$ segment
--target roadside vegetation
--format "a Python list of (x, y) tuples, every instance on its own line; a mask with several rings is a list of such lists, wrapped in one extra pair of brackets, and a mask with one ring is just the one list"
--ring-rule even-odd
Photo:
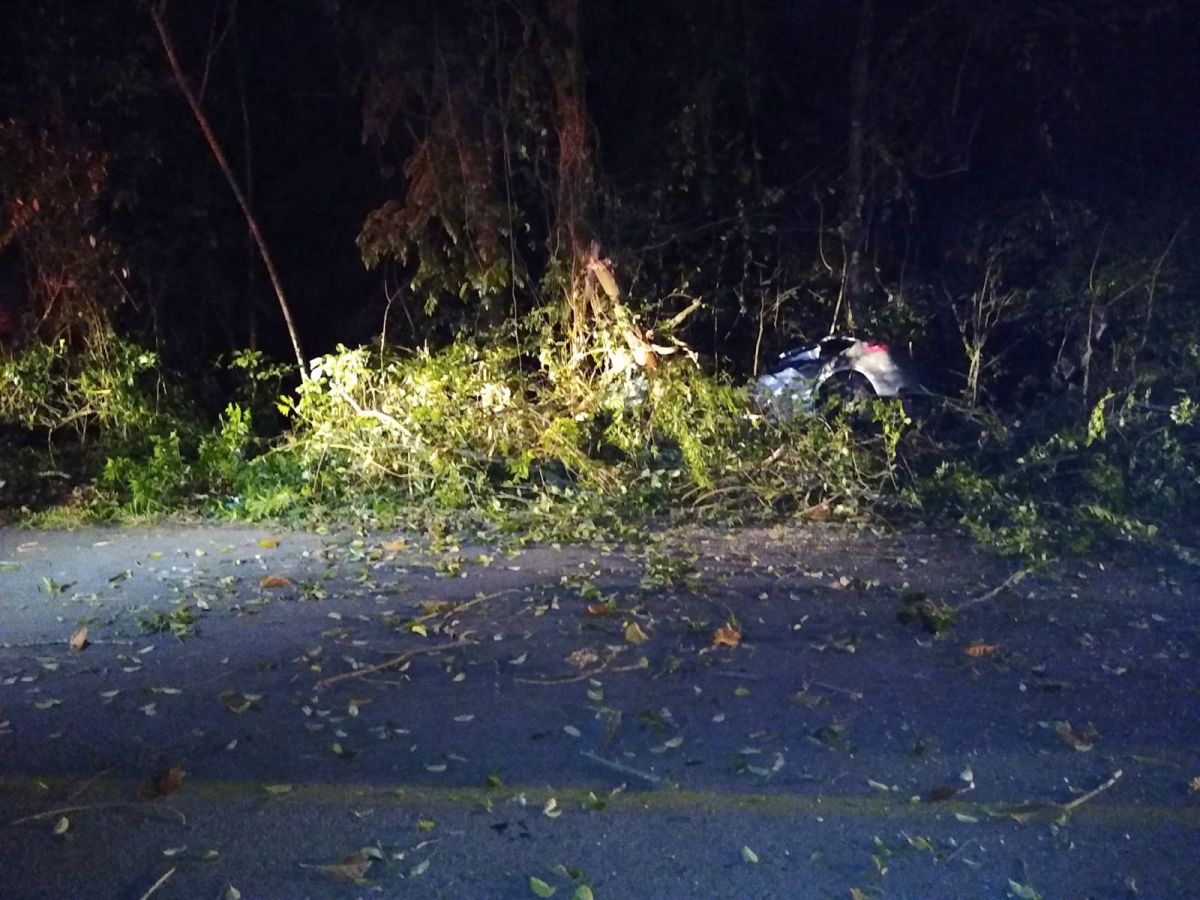
[[(381, 188), (357, 235), (361, 263), (378, 277), (384, 300), (357, 308), (356, 323), (297, 370), (270, 306), (233, 286), (260, 266), (253, 251), (228, 264), (244, 223), (217, 224), (218, 203), (163, 169), (173, 132), (154, 128), (155, 115), (185, 121), (156, 44), (117, 40), (134, 22), (108, 22), (122, 65), (102, 69), (47, 36), (96, 26), (87, 13), (31, 3), (56, 26), (22, 25), (19, 43), (36, 85), (77, 85), (51, 109), (36, 92), (9, 97), (19, 114), (0, 123), (0, 251), (22, 286), (0, 340), (0, 506), (9, 520), (46, 523), (168, 515), (340, 524), (411, 524), (437, 536), (468, 532), (562, 541), (642, 533), (664, 522), (744, 523), (793, 517), (957, 524), (985, 543), (1034, 563), (1061, 554), (1148, 547), (1192, 557), (1200, 492), (1200, 281), (1200, 224), (1171, 168), (1122, 181), (1123, 159), (1139, 153), (1138, 134), (1122, 134), (1106, 158), (1064, 180), (1047, 174), (1081, 165), (1099, 110), (1082, 109), (1023, 196), (1012, 198), (1009, 173), (965, 164), (969, 147), (918, 128), (947, 110), (937, 92), (891, 96), (884, 76), (867, 106), (853, 78), (847, 103), (866, 115), (870, 140), (841, 145), (841, 124), (825, 135), (841, 153), (797, 180), (786, 161), (766, 168), (755, 113), (772, 99), (713, 40), (721, 21), (690, 31), (679, 60), (701, 60), (707, 80), (673, 83), (661, 118), (639, 124), (658, 152), (629, 177), (594, 137), (609, 124), (587, 104), (585, 44), (570, 4), (508, 18), (489, 4), (463, 0), (444, 44), (422, 42), (434, 24), (368, 4), (346, 3), (336, 38), (365, 74), (354, 85), (364, 139), (405, 175)], [(850, 401), (780, 423), (755, 406), (746, 385), (782, 347), (835, 328), (881, 336), (910, 350), (931, 393), (914, 407), (894, 401)], [(872, 66), (930, 76), (936, 29), (898, 37)], [(994, 49), (958, 87), (983, 95), (1016, 61)], [(971, 46), (1002, 47), (1007, 22), (970, 15)], [(1044, 86), (1063, 80), (1050, 52), (1023, 60), (1022, 79)], [(215, 65), (209, 107), (235, 100)], [(960, 175), (923, 182), (920, 173), (941, 166)], [(1044, 139), (1013, 124), (1012, 142)], [(1082, 60), (1067, 81), (1097, 77)], [(492, 38), (511, 29), (522, 52)], [(167, 48), (171, 20), (157, 20)]]

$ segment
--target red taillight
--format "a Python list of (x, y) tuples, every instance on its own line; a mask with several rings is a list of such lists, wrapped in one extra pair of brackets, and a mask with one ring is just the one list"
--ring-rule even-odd
[(864, 344), (864, 351), (867, 353), (886, 352), (890, 349), (886, 343), (876, 342), (869, 342)]

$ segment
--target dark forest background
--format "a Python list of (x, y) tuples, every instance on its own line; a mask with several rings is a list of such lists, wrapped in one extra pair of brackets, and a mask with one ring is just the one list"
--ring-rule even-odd
[[(4, 0), (0, 90), (0, 337), (11, 355), (57, 345), (76, 362), (42, 360), (43, 377), (120, 357), (139, 369), (132, 346), (154, 354), (156, 370), (200, 417), (225, 405), (232, 388), (216, 362), (251, 349), (286, 363), (361, 346), (394, 352), (505, 345), (512, 377), (611, 386), (613, 348), (625, 346), (646, 373), (689, 352), (712, 385), (742, 384), (787, 345), (843, 329), (883, 337), (913, 354), (928, 388), (956, 403), (956, 422), (928, 439), (949, 440), (970, 420), (968, 446), (997, 446), (1014, 461), (1052, 439), (1087, 447), (1125, 410), (1185, 428), (1170, 451), (1183, 460), (1194, 450), (1193, 406), (1200, 368), (1197, 256), (1200, 231), (1200, 17), (1187, 2), (884, 0), (654, 0), (239, 0), (179, 2)], [(166, 61), (168, 40), (274, 258), (281, 290), (274, 290), (238, 204)], [(58, 427), (10, 390), (7, 417), (34, 431)], [(103, 420), (93, 400), (62, 402), (56, 413)], [(1013, 425), (1037, 418), (1043, 428), (1014, 444)], [(297, 353), (281, 315), (281, 303), (294, 312)], [(1191, 468), (1171, 497), (1197, 488)]]

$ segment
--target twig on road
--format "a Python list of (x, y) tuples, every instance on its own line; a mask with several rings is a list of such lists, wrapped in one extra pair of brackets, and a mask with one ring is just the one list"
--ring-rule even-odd
[(162, 804), (151, 805), (143, 803), (117, 802), (107, 803), (76, 805), (56, 808), (8, 822), (8, 827), (13, 827), (73, 812), (131, 808), (141, 809), (154, 808), (167, 810), (179, 818), (181, 826), (187, 824), (186, 816), (179, 810), (173, 807)]
[(161, 887), (172, 877), (176, 870), (176, 867), (172, 867), (162, 876), (141, 896), (140, 900), (147, 900)]
[(314, 690), (322, 690), (330, 686), (347, 680), (363, 677), (400, 666), (417, 656), (433, 653), (464, 646), (473, 645), (476, 641), (462, 640), (416, 648), (398, 655), (381, 663), (353, 670), (319, 680), (314, 686)]
[(1123, 770), (1116, 770), (1110, 778), (1096, 788), (1066, 803), (1058, 804), (1054, 802), (1026, 804), (1007, 809), (1006, 814), (1014, 820), (1022, 824), (1047, 818), (1068, 815), (1084, 804), (1113, 787), (1123, 774)]
[(992, 599), (1005, 590), (1018, 584), (1030, 573), (1030, 569), (1019, 569), (1013, 573), (999, 585), (976, 597), (966, 600), (954, 608), (956, 612), (972, 606), (984, 603)]
[(589, 750), (580, 752), (582, 756), (600, 765), (626, 775), (630, 775), (654, 784), (661, 784), (664, 779), (653, 774), (616, 761), (610, 760), (600, 756), (593, 751)]
[(1073, 800), (1061, 805), (1062, 812), (1070, 812), (1104, 792), (1111, 788), (1123, 776), (1123, 770), (1117, 769), (1108, 780), (1096, 788), (1088, 792)]
[(97, 773), (86, 781), (67, 797), (68, 801), (74, 801), (84, 793), (98, 780), (105, 775), (111, 772), (111, 768), (105, 768)]
[(544, 685), (560, 685), (576, 683), (593, 678), (601, 674), (613, 674), (633, 671), (648, 668), (648, 662), (644, 657), (629, 665), (613, 668), (609, 667), (624, 647), (612, 653), (599, 665), (574, 675), (545, 678), (528, 678), (514, 677), (514, 682), (523, 684)]

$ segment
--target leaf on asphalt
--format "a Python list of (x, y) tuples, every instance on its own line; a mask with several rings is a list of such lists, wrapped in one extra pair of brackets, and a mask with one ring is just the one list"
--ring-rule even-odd
[(1189, 792), (1195, 794), (1200, 793), (1200, 776), (1192, 777), (1189, 787)]
[(530, 889), (535, 896), (542, 898), (549, 898), (555, 894), (556, 888), (543, 880), (535, 876), (530, 876), (529, 881)]
[(563, 731), (570, 736), (578, 739), (581, 735), (580, 729), (575, 726), (567, 724), (563, 726)]
[(292, 586), (292, 582), (286, 577), (275, 575), (262, 576), (259, 583), (262, 588), (284, 588)]
[(410, 869), (410, 877), (418, 877), (424, 874), (428, 869), (430, 865), (430, 859), (427, 858)]
[(357, 755), (357, 751), (351, 750), (346, 748), (339, 742), (334, 741), (331, 747), (331, 751), (340, 758), (348, 760)]
[(390, 552), (399, 552), (405, 550), (408, 546), (406, 541), (402, 538), (383, 542), (381, 546), (383, 550)]
[(1009, 879), (1008, 886), (1008, 892), (1009, 896), (1023, 900), (1041, 900), (1041, 896), (1032, 886)]
[(644, 642), (650, 638), (636, 621), (627, 621), (624, 625), (623, 632), (625, 640), (630, 643), (636, 645)]
[(69, 640), (69, 648), (73, 651), (78, 652), (83, 650), (89, 645), (89, 631), (87, 626), (82, 626), (73, 633)]
[(599, 654), (594, 650), (590, 648), (580, 648), (569, 654), (566, 658), (570, 664), (579, 669), (584, 669), (594, 665), (600, 661)]
[(181, 766), (173, 766), (155, 775), (140, 788), (139, 795), (145, 798), (152, 799), (172, 794), (181, 789), (185, 774)]
[(613, 614), (617, 611), (614, 606), (606, 603), (591, 603), (586, 606), (585, 610), (588, 615), (596, 617), (608, 616)]
[(226, 889), (223, 896), (223, 900), (242, 900), (242, 895), (240, 891), (230, 883)]
[(293, 785), (288, 783), (282, 783), (278, 784), (269, 784), (263, 786), (265, 791), (273, 795), (280, 795), (289, 793), (293, 791)]
[(550, 818), (557, 818), (562, 815), (562, 810), (558, 808), (557, 801), (555, 797), (550, 797), (544, 805), (542, 811), (544, 815)]
[(34, 702), (35, 707), (39, 710), (48, 710), (62, 704), (62, 700), (51, 698), (41, 701)]
[(979, 642), (971, 642), (963, 649), (966, 656), (973, 658), (982, 658), (993, 654), (998, 650), (998, 645)]
[(1081, 731), (1074, 728), (1068, 720), (1061, 720), (1054, 723), (1055, 732), (1063, 742), (1067, 744), (1077, 751), (1082, 752), (1091, 751), (1099, 737), (1098, 731), (1090, 724)]
[(790, 697), (791, 701), (804, 706), (810, 709), (825, 705), (829, 702), (827, 696), (804, 689), (796, 692)]
[(276, 549), (279, 545), (279, 541), (274, 538), (265, 537), (258, 540), (257, 542), (257, 546), (262, 549)]
[(62, 836), (67, 832), (70, 826), (69, 818), (62, 816), (56, 822), (53, 828), (53, 836)]
[(957, 796), (959, 792), (959, 788), (954, 785), (938, 785), (928, 791), (927, 796), (928, 802), (935, 803), (950, 800)]
[(744, 861), (748, 863), (755, 864), (759, 863), (759, 856), (748, 846), (744, 845), (741, 849), (741, 856)]
[(335, 880), (358, 881), (363, 879), (373, 864), (372, 860), (360, 853), (355, 853), (345, 857), (341, 862), (317, 866), (315, 868)]
[(725, 646), (730, 647), (737, 647), (741, 643), (742, 635), (740, 630), (735, 627), (732, 623), (727, 622), (714, 631), (712, 646), (715, 647)]
[(594, 900), (594, 895), (592, 890), (587, 884), (582, 884), (577, 886), (571, 896), (571, 900)]

